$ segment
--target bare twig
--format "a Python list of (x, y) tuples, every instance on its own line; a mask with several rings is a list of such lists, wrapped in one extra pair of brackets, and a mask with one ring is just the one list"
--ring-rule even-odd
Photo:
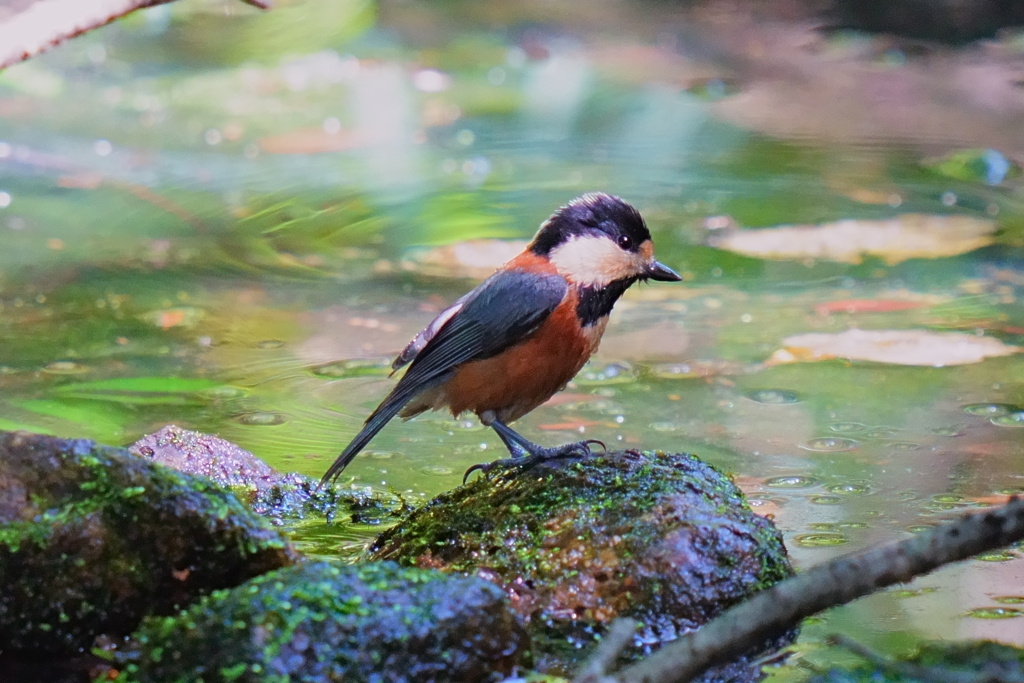
[(623, 650), (631, 643), (638, 625), (633, 619), (621, 618), (615, 620), (602, 638), (600, 643), (574, 679), (574, 683), (594, 683), (601, 680), (607, 673)]
[[(39, 0), (23, 11), (0, 23), (0, 69), (30, 58), (68, 39), (99, 27), (136, 10), (167, 3), (174, 0)], [(270, 0), (240, 0), (247, 4), (269, 10)]]
[(827, 642), (844, 648), (866, 660), (875, 668), (894, 673), (905, 679), (921, 681), (925, 683), (1022, 683), (1023, 679), (1018, 662), (1005, 662), (993, 661), (973, 670), (959, 670), (943, 668), (939, 666), (923, 666), (912, 662), (887, 659), (848, 637), (841, 635), (831, 635)]
[(731, 660), (798, 623), (801, 619), (830, 607), (846, 603), (891, 584), (905, 582), (945, 564), (965, 559), (976, 554), (1004, 546), (1024, 538), (1024, 502), (1014, 497), (1005, 506), (988, 512), (970, 515), (907, 540), (841, 557), (783, 581), (725, 612), (696, 631), (685, 635), (644, 660), (614, 674), (588, 680), (603, 683), (685, 683), (712, 665)]

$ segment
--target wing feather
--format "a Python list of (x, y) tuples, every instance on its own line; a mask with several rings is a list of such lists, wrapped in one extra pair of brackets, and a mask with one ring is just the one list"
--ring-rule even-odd
[[(518, 270), (497, 272), (445, 311), (410, 343), (395, 362), (396, 369), (408, 362), (410, 367), (390, 393), (368, 418), (360, 432), (338, 457), (322, 478), (321, 484), (335, 478), (369, 442), (401, 409), (413, 396), (448, 380), (461, 363), (492, 357), (521, 341), (538, 327), (564, 298), (568, 286), (563, 277), (556, 275), (540, 275)], [(435, 326), (436, 321), (447, 314), (447, 318)], [(420, 348), (413, 348), (421, 340)]]

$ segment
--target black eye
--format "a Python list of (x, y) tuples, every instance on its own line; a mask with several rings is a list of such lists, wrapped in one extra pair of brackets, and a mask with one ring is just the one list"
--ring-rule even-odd
[(628, 250), (632, 248), (633, 244), (633, 241), (631, 237), (627, 235), (620, 235), (617, 239), (617, 243), (620, 248), (624, 250)]

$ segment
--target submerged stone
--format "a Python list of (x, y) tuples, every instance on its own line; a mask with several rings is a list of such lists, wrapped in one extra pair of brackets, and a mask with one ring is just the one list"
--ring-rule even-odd
[(129, 634), (146, 614), (167, 614), (217, 588), (231, 587), (252, 577), (291, 564), (297, 557), (288, 542), (228, 492), (207, 481), (155, 465), (120, 449), (99, 445), (87, 440), (67, 440), (24, 433), (0, 432), (0, 641), (4, 655), (47, 658), (74, 655), (91, 646), (97, 634), (118, 637)]
[(219, 437), (181, 428), (174, 425), (167, 425), (155, 433), (144, 436), (127, 448), (131, 453), (189, 474), (205, 476), (225, 487), (250, 487), (258, 489), (272, 486), (282, 475), (251, 453), (226, 440)]
[(443, 682), (473, 683), (505, 679), (526, 655), (527, 637), (501, 590), (481, 579), (401, 567), (389, 562), (349, 565), (315, 562), (276, 571), (229, 590), (215, 592), (176, 617), (148, 618), (134, 637), (135, 651), (123, 654), (119, 682), (158, 683), (184, 681), (255, 683), (294, 681), (375, 681), (393, 683)]
[(392, 559), (404, 564), (481, 575), (503, 588), (512, 597), (512, 606), (526, 620), (543, 650), (544, 642), (568, 644), (571, 648), (586, 645), (615, 617), (630, 616), (645, 624), (638, 641), (655, 645), (701, 625), (731, 605), (792, 573), (780, 533), (770, 521), (754, 514), (735, 485), (725, 475), (691, 455), (627, 451), (538, 467), (529, 471), (507, 471), (443, 494), (379, 537), (368, 551), (373, 559)]
[(280, 473), (254, 455), (231, 442), (216, 436), (169, 425), (156, 432), (143, 437), (127, 448), (134, 454), (188, 474), (207, 477), (223, 487), (229, 488), (254, 511), (280, 526), (312, 516), (318, 516), (333, 520), (346, 515), (354, 523), (371, 525), (395, 520), (408, 510), (405, 502), (396, 496), (361, 491), (347, 491), (334, 486), (320, 487), (318, 481), (296, 473)]

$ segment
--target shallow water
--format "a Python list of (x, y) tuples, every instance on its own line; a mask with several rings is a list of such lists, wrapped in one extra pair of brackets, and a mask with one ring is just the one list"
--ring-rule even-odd
[[(857, 69), (870, 85), (901, 77), (926, 89), (941, 76), (863, 35), (819, 36), (810, 57), (792, 46), (799, 29), (737, 16), (729, 25), (651, 5), (598, 4), (584, 20), (562, 5), (385, 5), (309, 0), (286, 3), (266, 16), (225, 1), (157, 7), (0, 75), (0, 426), (125, 444), (168, 423), (221, 434), (279, 468), (319, 476), (390, 388), (389, 359), (438, 311), (467, 290), (497, 256), (479, 245), (460, 265), (441, 247), (476, 239), (527, 239), (552, 209), (587, 190), (613, 191), (642, 209), (662, 260), (684, 276), (684, 284), (635, 286), (617, 307), (599, 354), (564, 392), (517, 424), (525, 436), (546, 444), (591, 437), (616, 447), (690, 451), (733, 473), (759, 511), (774, 515), (799, 566), (810, 566), (840, 552), (909, 535), (958, 513), (1024, 490), (1023, 361), (1014, 355), (946, 368), (842, 360), (766, 365), (788, 336), (849, 329), (958, 331), (1024, 345), (1024, 316), (1019, 307), (1024, 206), (1021, 181), (938, 171), (933, 159), (954, 150), (994, 147), (1011, 160), (1024, 150), (1012, 105), (987, 109), (967, 95), (951, 103), (908, 95), (867, 102), (856, 126), (830, 114), (829, 92), (814, 94), (815, 75)], [(799, 676), (802, 665), (834, 656), (816, 646), (822, 635), (837, 629), (886, 650), (926, 637), (991, 637), (1024, 644), (1020, 554), (1010, 548), (831, 612), (805, 628), (802, 657), (777, 677)], [(991, 219), (999, 230), (988, 246), (959, 256), (845, 263), (807, 257), (763, 261), (707, 246), (708, 227), (728, 216), (743, 227), (889, 217), (910, 212)], [(455, 486), (468, 465), (500, 456), (501, 443), (475, 421), (436, 414), (388, 426), (345, 473), (353, 487), (382, 487), (421, 499)], [(772, 81), (750, 61), (750, 40), (777, 47), (766, 60), (803, 59), (805, 87), (788, 119), (779, 102), (758, 98)], [(301, 540), (315, 553), (348, 553), (371, 529), (304, 529)], [(783, 92), (801, 80), (779, 75)], [(1022, 51), (1011, 35), (1003, 48)]]

